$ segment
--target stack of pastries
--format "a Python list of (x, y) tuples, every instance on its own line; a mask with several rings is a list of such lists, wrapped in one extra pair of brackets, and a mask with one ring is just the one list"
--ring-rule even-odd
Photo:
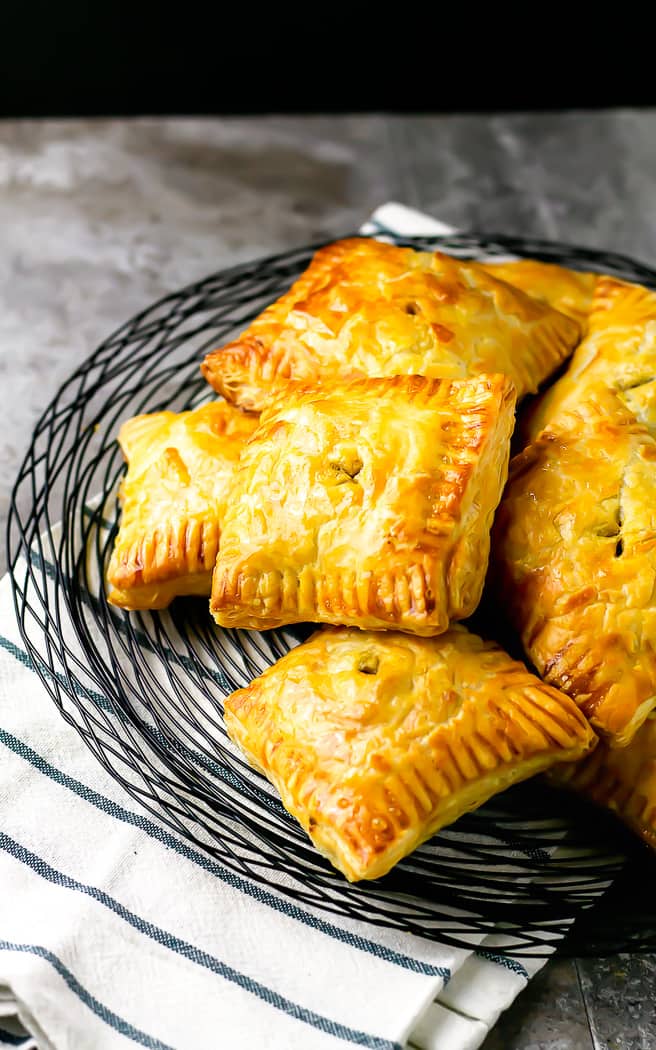
[[(656, 841), (656, 671), (656, 294), (620, 281), (529, 260), (484, 265), (361, 238), (338, 242), (320, 250), (299, 280), (236, 339), (206, 356), (202, 373), (221, 398), (185, 413), (158, 412), (124, 422), (118, 437), (129, 466), (120, 491), (122, 518), (107, 574), (109, 601), (126, 609), (162, 609), (177, 595), (207, 595), (218, 626), (263, 630), (303, 621), (321, 625), (314, 635), (225, 701), (225, 726), (252, 764), (268, 777), (318, 848), (350, 880), (377, 878), (434, 833), (511, 784), (541, 772), (616, 810), (646, 841)], [(461, 625), (477, 609), (484, 587), (517, 632), (537, 674)], [(520, 412), (515, 437), (525, 446), (507, 467), (517, 401), (538, 391), (573, 353), (564, 376)]]

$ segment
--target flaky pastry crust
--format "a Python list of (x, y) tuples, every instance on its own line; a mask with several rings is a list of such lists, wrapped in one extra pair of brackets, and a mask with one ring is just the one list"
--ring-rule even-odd
[(509, 482), (495, 521), (491, 575), (501, 603), (505, 606), (530, 658), (543, 678), (575, 699), (596, 730), (617, 746), (627, 745), (656, 703), (656, 440), (613, 390), (599, 388), (589, 391), (579, 405), (564, 413), (511, 463)]
[(397, 628), (419, 634), (436, 634), (446, 630), (450, 620), (468, 617), (479, 602), (489, 551), (489, 528), (505, 481), (515, 395), (510, 379), (496, 375), (467, 380), (436, 380), (410, 376), (364, 380), (323, 388), (290, 388), (262, 414), (259, 427), (244, 449), (224, 519), (219, 553), (213, 578), (211, 611), (221, 626), (263, 629), (301, 621), (341, 623), (372, 629)]
[(640, 728), (629, 745), (624, 748), (611, 748), (603, 743), (589, 756), (580, 761), (555, 768), (549, 775), (553, 783), (569, 788), (613, 812), (652, 847), (656, 850), (656, 716), (650, 716)]
[(535, 437), (545, 426), (556, 424), (559, 416), (579, 403), (598, 387), (613, 389), (625, 405), (642, 423), (656, 428), (656, 293), (643, 287), (608, 276), (602, 276), (597, 279), (587, 335), (577, 349), (564, 376), (535, 401), (521, 426), (528, 439)]
[(527, 293), (533, 298), (542, 301), (578, 323), (582, 334), (586, 331), (596, 283), (597, 275), (593, 273), (574, 271), (564, 267), (532, 259), (521, 259), (515, 261), (498, 263), (492, 262), (481, 264), (486, 271), (498, 279), (503, 280)]
[(226, 496), (242, 446), (257, 426), (257, 419), (220, 400), (180, 414), (168, 411), (138, 416), (123, 424), (118, 438), (129, 467), (120, 489), (122, 509), (121, 523), (107, 573), (109, 602), (127, 609), (164, 609), (177, 595), (208, 595), (219, 543), (220, 527)]
[(435, 639), (418, 639), (394, 632), (380, 634), (343, 628), (323, 630), (281, 659), (262, 676), (224, 701), (227, 731), (249, 759), (277, 788), (288, 811), (299, 821), (317, 847), (349, 880), (376, 879), (438, 830), (512, 784), (558, 763), (579, 757), (593, 747), (597, 739), (573, 701), (544, 684), (497, 647), (458, 627)]
[(209, 354), (202, 365), (203, 375), (216, 390), (247, 409), (262, 409), (275, 391), (288, 382), (325, 383), (360, 377), (420, 374), (431, 377), (461, 377), (483, 373), (504, 373), (512, 379), (520, 396), (536, 389), (570, 353), (581, 335), (578, 323), (512, 286), (491, 276), (482, 266), (438, 253), (418, 252), (365, 238), (354, 238), (329, 245), (319, 251), (306, 271), (288, 292), (270, 306), (236, 340)]

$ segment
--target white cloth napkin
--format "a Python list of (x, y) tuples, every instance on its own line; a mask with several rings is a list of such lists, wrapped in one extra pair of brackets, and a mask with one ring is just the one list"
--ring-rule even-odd
[[(475, 950), (467, 951), (312, 910), (233, 874), (144, 812), (101, 766), (61, 716), (31, 666), (16, 623), (9, 579), (0, 580), (0, 1047), (37, 1047), (50, 1050), (102, 1050), (134, 1044), (155, 1049), (316, 1050), (354, 1046), (382, 1050), (474, 1050), (542, 963), (495, 955), (495, 937), (484, 938)], [(450, 232), (450, 227), (397, 204), (388, 204), (377, 210), (364, 231), (412, 235)]]

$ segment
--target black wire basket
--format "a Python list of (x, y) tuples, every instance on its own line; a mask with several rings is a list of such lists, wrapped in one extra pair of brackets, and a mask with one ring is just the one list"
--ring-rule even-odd
[[(64, 718), (76, 729), (102, 765), (141, 804), (178, 835), (206, 850), (234, 879), (246, 879), (266, 893), (282, 894), (292, 907), (361, 920), (466, 948), (495, 932), (495, 951), (538, 957), (552, 953), (556, 941), (566, 951), (583, 955), (656, 948), (656, 908), (648, 887), (656, 871), (651, 855), (610, 817), (535, 780), (514, 788), (442, 831), (381, 880), (351, 886), (316, 852), (266, 780), (245, 763), (226, 736), (222, 717), (223, 697), (261, 672), (305, 635), (305, 628), (263, 633), (219, 630), (209, 618), (206, 600), (180, 599), (162, 613), (124, 613), (106, 604), (103, 575), (117, 528), (117, 489), (124, 467), (115, 439), (120, 422), (139, 412), (191, 408), (212, 396), (197, 367), (207, 350), (227, 341), (288, 287), (309, 263), (317, 245), (228, 269), (170, 295), (123, 325), (69, 378), (39, 421), (12, 495), (8, 533), (8, 556), (20, 633), (37, 671)], [(656, 271), (624, 257), (547, 242), (493, 236), (455, 235), (395, 242), (470, 257), (525, 256), (613, 274), (656, 287)]]

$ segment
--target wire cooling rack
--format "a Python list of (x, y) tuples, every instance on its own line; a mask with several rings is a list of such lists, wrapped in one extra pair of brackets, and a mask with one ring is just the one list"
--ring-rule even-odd
[[(69, 378), (40, 419), (12, 495), (8, 534), (8, 557), (20, 630), (36, 669), (64, 718), (73, 725), (102, 765), (137, 800), (177, 834), (201, 847), (238, 880), (244, 878), (287, 898), (290, 906), (367, 921), (466, 947), (492, 931), (498, 935), (497, 950), (528, 956), (545, 956), (562, 937), (567, 950), (581, 954), (656, 948), (656, 907), (648, 888), (655, 872), (650, 858), (612, 819), (535, 781), (516, 787), (453, 824), (375, 883), (349, 885), (314, 849), (265, 779), (248, 767), (227, 738), (222, 719), (223, 697), (255, 676), (304, 636), (304, 628), (264, 633), (219, 630), (209, 618), (206, 600), (181, 599), (163, 613), (125, 613), (106, 604), (103, 575), (117, 527), (116, 491), (124, 468), (115, 439), (120, 422), (139, 412), (193, 407), (212, 395), (197, 369), (205, 352), (230, 338), (291, 284), (309, 262), (317, 245), (232, 268), (171, 294), (123, 325)], [(468, 257), (529, 256), (581, 269), (600, 270), (656, 287), (656, 271), (625, 257), (558, 244), (514, 238), (458, 235), (398, 242)]]

